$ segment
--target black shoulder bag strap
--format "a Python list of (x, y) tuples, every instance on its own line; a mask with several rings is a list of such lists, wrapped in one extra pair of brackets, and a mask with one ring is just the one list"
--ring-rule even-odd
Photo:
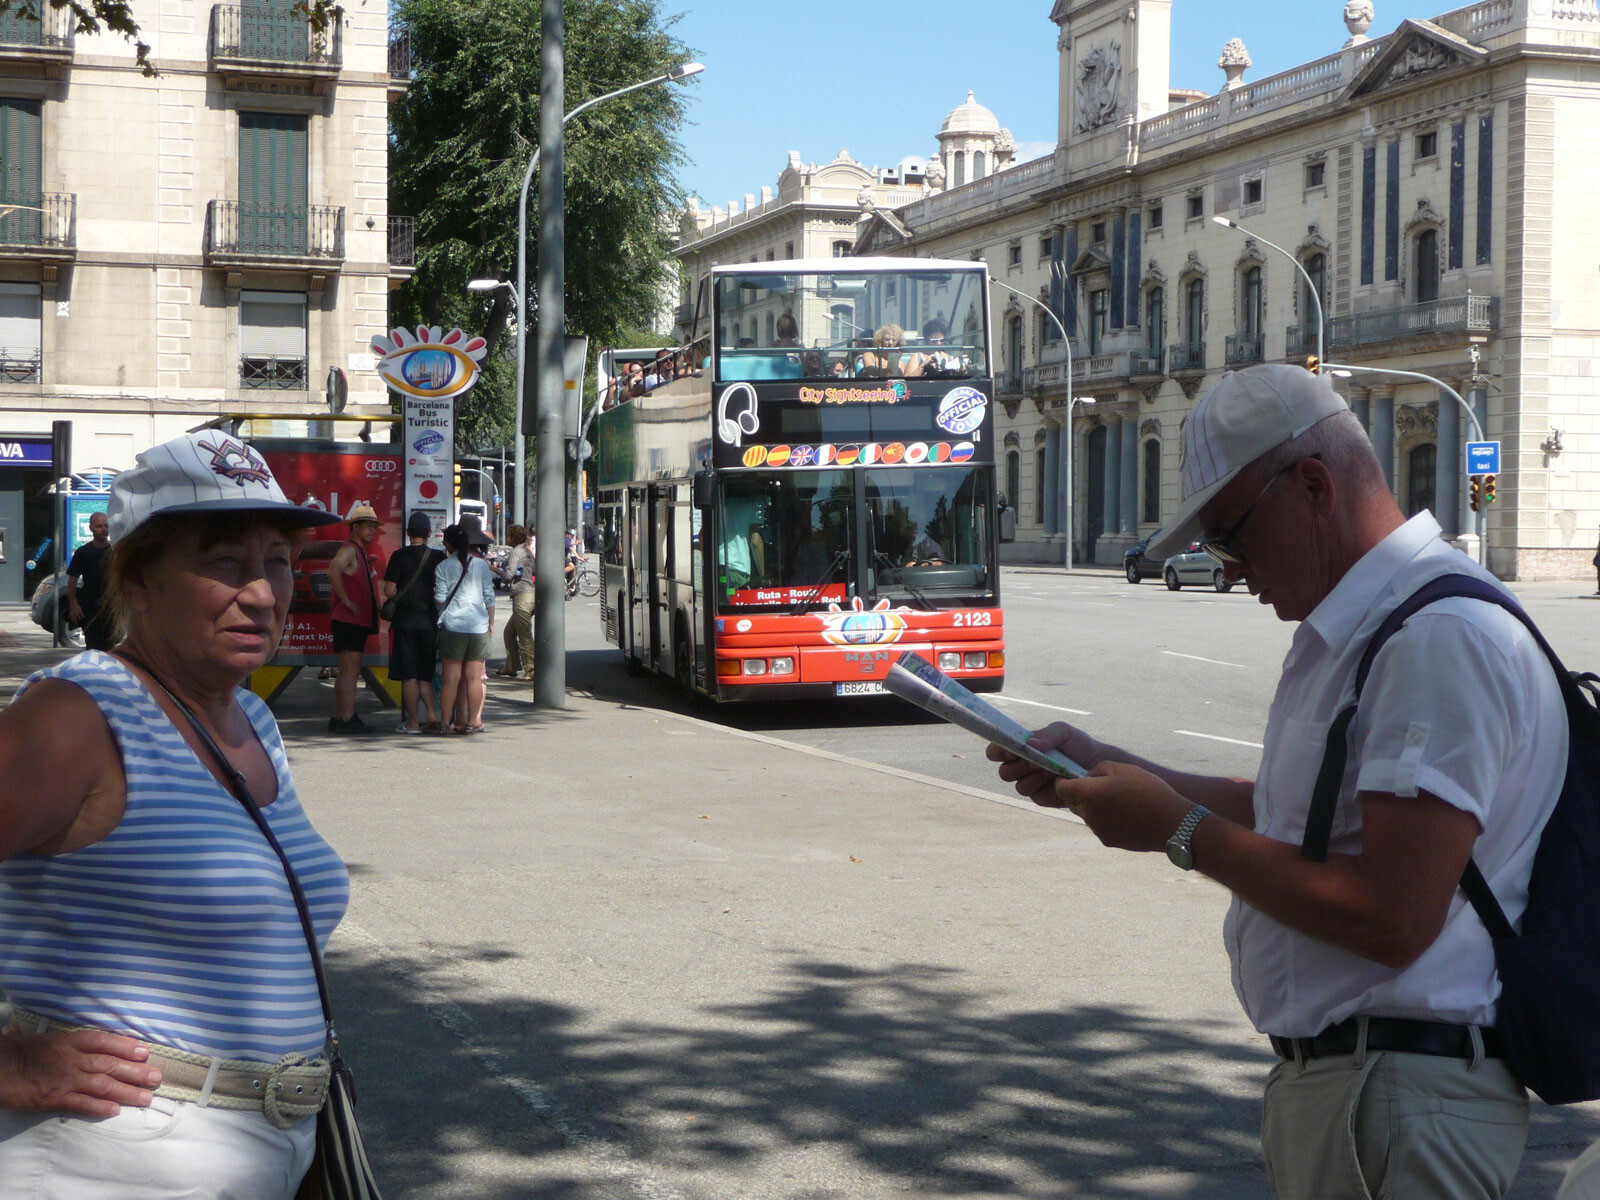
[(230, 790), (250, 817), (280, 861), (293, 897), (309, 951), (325, 1022), (326, 1056), (333, 1070), (341, 1075), (354, 1098), (353, 1081), (340, 1055), (324, 968), (315, 929), (301, 885), (284, 851), (252, 796), (242, 773), (235, 767), (192, 711), (145, 663), (124, 649), (118, 649), (117, 656), (143, 670), (172, 702), (187, 721), (229, 782)]
[[(1300, 852), (1303, 859), (1325, 861), (1348, 751), (1348, 730), (1353, 721), (1360, 696), (1375, 659), (1384, 644), (1420, 609), (1448, 597), (1464, 597), (1494, 604), (1513, 614), (1531, 633), (1555, 669), (1570, 714), (1572, 694), (1578, 687), (1531, 619), (1514, 600), (1486, 581), (1464, 573), (1436, 577), (1400, 603), (1385, 619), (1370, 640), (1357, 669), (1352, 701), (1339, 713), (1329, 729), (1324, 757), (1316, 780)], [(1497, 940), (1517, 936), (1475, 861), (1469, 860), (1459, 884), (1492, 937)]]

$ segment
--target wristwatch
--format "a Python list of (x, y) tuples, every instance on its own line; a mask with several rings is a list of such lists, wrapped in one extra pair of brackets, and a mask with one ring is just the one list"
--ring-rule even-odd
[(1192, 843), (1194, 832), (1203, 819), (1210, 815), (1209, 810), (1198, 804), (1194, 804), (1184, 817), (1166, 844), (1166, 852), (1171, 862), (1184, 871), (1194, 870), (1194, 859)]

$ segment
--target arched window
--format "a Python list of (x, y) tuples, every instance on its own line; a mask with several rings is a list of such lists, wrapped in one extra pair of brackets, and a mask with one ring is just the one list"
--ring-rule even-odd
[(1204, 341), (1204, 279), (1194, 278), (1187, 284), (1185, 322), (1185, 341), (1192, 349), (1201, 346)]
[(1243, 274), (1241, 282), (1241, 311), (1239, 315), (1239, 331), (1245, 338), (1256, 338), (1261, 334), (1263, 323), (1262, 300), (1262, 274), (1259, 265), (1247, 269)]
[(1005, 497), (1008, 503), (1014, 506), (1020, 506), (1020, 451), (1013, 449), (1006, 452), (1006, 474)]
[(1047, 479), (1046, 474), (1046, 453), (1044, 445), (1040, 443), (1035, 451), (1034, 523), (1043, 525), (1045, 512), (1045, 499)]
[(1157, 523), (1160, 519), (1161, 445), (1158, 439), (1149, 439), (1144, 444), (1143, 521), (1147, 523)]
[(1435, 501), (1437, 450), (1436, 444), (1428, 443), (1415, 446), (1408, 455), (1407, 512), (1408, 517), (1416, 515), (1425, 509), (1431, 509)]
[(1437, 229), (1429, 228), (1420, 232), (1414, 240), (1415, 288), (1415, 298), (1418, 303), (1429, 302), (1438, 299), (1439, 269)]
[(953, 186), (960, 186), (966, 182), (966, 165), (965, 152), (958, 150), (953, 153), (953, 169), (952, 174)]
[(1008, 319), (1006, 323), (1006, 335), (1005, 352), (1009, 386), (1014, 389), (1020, 388), (1023, 374), (1023, 350), (1024, 342), (1022, 317), (1018, 315)]
[[(1304, 345), (1309, 349), (1316, 347), (1318, 328), (1317, 324), (1319, 308), (1317, 302), (1311, 298), (1311, 288), (1302, 280), (1301, 326), (1305, 332)], [(1305, 258), (1303, 264), (1315, 288), (1316, 299), (1325, 307), (1327, 299), (1326, 278), (1326, 256), (1320, 253), (1314, 253)]]
[(980, 151), (974, 151), (972, 160), (973, 172), (972, 171), (974, 181), (979, 180), (985, 177), (986, 164), (984, 152)]
[(1146, 306), (1145, 351), (1147, 356), (1159, 362), (1164, 334), (1164, 289), (1158, 286), (1150, 289), (1146, 294)]

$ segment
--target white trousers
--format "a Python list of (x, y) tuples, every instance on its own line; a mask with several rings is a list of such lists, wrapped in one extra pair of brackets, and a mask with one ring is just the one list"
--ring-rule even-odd
[(148, 1108), (124, 1107), (116, 1117), (101, 1119), (0, 1109), (0, 1193), (8, 1200), (291, 1200), (313, 1158), (316, 1118), (305, 1118), (288, 1130), (276, 1129), (262, 1114), (219, 1109), (157, 1097)]

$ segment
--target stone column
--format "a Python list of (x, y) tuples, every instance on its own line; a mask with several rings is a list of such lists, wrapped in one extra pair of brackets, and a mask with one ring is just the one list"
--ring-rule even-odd
[(1369, 391), (1361, 388), (1351, 388), (1349, 400), (1350, 406), (1363, 428), (1368, 431), (1370, 437), (1371, 424)]
[(1059, 531), (1059, 477), (1058, 458), (1062, 432), (1061, 427), (1053, 425), (1046, 427), (1044, 465), (1044, 478), (1039, 489), (1044, 499), (1044, 510), (1042, 516), (1045, 535), (1053, 535)]
[(1138, 457), (1139, 441), (1136, 421), (1134, 417), (1125, 419), (1122, 442), (1120, 487), (1121, 493), (1120, 532), (1126, 535), (1135, 535), (1138, 527)]
[(1372, 404), (1369, 433), (1385, 478), (1392, 490), (1394, 485), (1395, 428), (1394, 421), (1394, 389), (1390, 387), (1376, 387), (1371, 390)]
[(1464, 452), (1460, 434), (1464, 416), (1453, 398), (1441, 391), (1438, 401), (1439, 407), (1436, 443), (1436, 484), (1433, 510), (1446, 539), (1455, 539), (1462, 530), (1465, 501), (1462, 475)]
[(1124, 422), (1120, 417), (1110, 416), (1106, 419), (1107, 434), (1103, 467), (1103, 519), (1106, 536), (1113, 534), (1120, 527), (1121, 483), (1121, 460), (1124, 429)]

